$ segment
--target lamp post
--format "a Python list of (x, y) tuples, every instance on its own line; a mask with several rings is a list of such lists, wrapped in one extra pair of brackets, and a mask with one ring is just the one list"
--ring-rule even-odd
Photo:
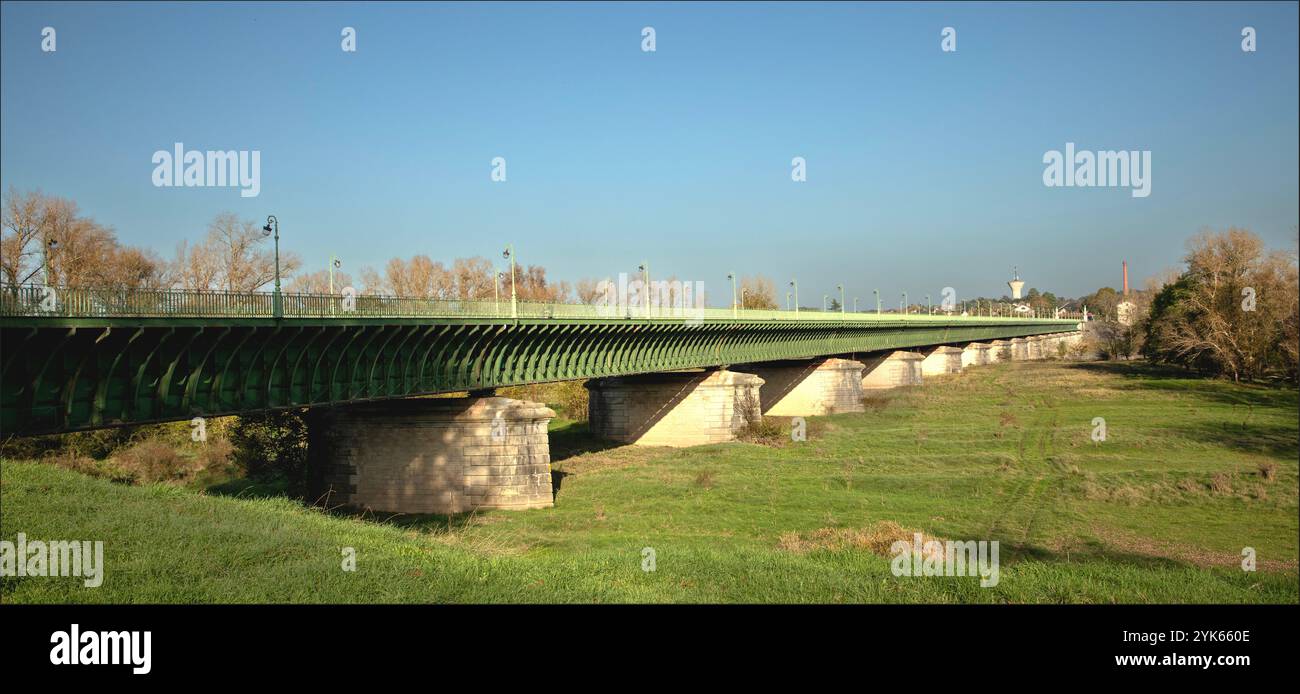
[[(840, 309), (841, 313), (845, 313), (844, 296), (844, 288), (842, 284), (837, 286), (840, 293)], [(855, 310), (856, 312), (856, 305)]]
[(854, 304), (853, 302), (854, 308), (854, 312), (857, 313), (858, 311), (858, 297), (854, 297)]
[(283, 317), (283, 311), (280, 274), (278, 244), (279, 239), (278, 228), (278, 219), (273, 215), (268, 215), (267, 222), (263, 229), (264, 235), (274, 234), (275, 260), (275, 275), (273, 295), (273, 317), (278, 319)]
[(499, 315), (499, 282), (503, 277), (504, 273), (494, 270), (493, 274), (494, 290), (494, 315)]
[(648, 262), (644, 262), (638, 266), (638, 270), (642, 273), (643, 277), (642, 298), (645, 308), (645, 314), (647, 318), (650, 317), (650, 290), (649, 267)]
[(51, 275), (51, 271), (49, 263), (50, 256), (50, 252), (56, 249), (58, 245), (57, 239), (49, 239), (42, 247), (42, 263), (44, 282), (44, 286), (50, 286)]
[(512, 318), (517, 318), (517, 302), (516, 273), (515, 268), (516, 266), (515, 255), (512, 244), (508, 244), (503, 253), (503, 258), (508, 259), (510, 263), (511, 293)]
[(737, 318), (737, 292), (735, 272), (733, 271), (729, 273), (727, 278), (731, 280), (732, 288), (732, 296), (733, 300), (732, 304), (733, 312), (733, 318)]
[(331, 261), (329, 267), (329, 293), (332, 295), (335, 291), (335, 269), (341, 268), (341, 260), (337, 256), (331, 255)]
[(933, 315), (930, 295), (926, 294), (927, 312), (928, 315)]
[(873, 289), (873, 293), (877, 304), (877, 313), (879, 316), (882, 312), (882, 308), (880, 294), (878, 289)]
[(794, 306), (794, 310), (797, 315), (799, 310), (798, 287), (797, 283), (797, 279), (792, 279), (789, 285), (793, 287)]
[(828, 310), (827, 303), (828, 297), (829, 299), (829, 295), (824, 294), (823, 297), (823, 306), (822, 311), (825, 312)]
[(902, 292), (902, 297), (900, 305), (900, 309), (904, 315), (907, 315), (907, 296), (906, 292)]
[(791, 308), (792, 304), (791, 297), (792, 296), (791, 292), (787, 292), (787, 310), (788, 312)]

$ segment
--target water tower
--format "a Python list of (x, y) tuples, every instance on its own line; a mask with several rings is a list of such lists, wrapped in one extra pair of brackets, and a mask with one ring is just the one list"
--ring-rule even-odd
[(1021, 293), (1025, 282), (1021, 280), (1018, 275), (1018, 269), (1013, 268), (1013, 279), (1007, 283), (1012, 292), (1012, 299), (1019, 299), (1023, 296)]

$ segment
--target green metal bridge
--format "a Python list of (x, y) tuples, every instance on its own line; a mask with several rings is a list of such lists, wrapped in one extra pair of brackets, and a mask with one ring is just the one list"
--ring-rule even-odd
[(104, 290), (11, 285), (0, 290), (0, 436), (63, 432), (123, 425), (494, 388), (515, 385), (941, 345), (1074, 331), (1079, 319), (750, 310), (701, 308), (619, 307), (521, 302), (457, 301), (393, 297), (284, 294), (280, 311), (274, 311), (272, 294), (166, 290)]

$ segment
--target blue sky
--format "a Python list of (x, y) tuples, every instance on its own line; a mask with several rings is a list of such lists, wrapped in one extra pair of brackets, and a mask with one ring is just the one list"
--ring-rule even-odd
[[(225, 209), (253, 219), (277, 214), (285, 248), (300, 253), (309, 269), (324, 268), (332, 252), (351, 270), (422, 252), (442, 261), (480, 254), (500, 263), (500, 249), (513, 241), (521, 262), (542, 264), (558, 280), (616, 275), (649, 260), (653, 274), (706, 282), (716, 303), (727, 301), (727, 271), (799, 279), (802, 304), (815, 305), (841, 281), (851, 296), (938, 296), (949, 285), (962, 297), (1002, 294), (1013, 264), (1030, 285), (1071, 297), (1120, 282), (1120, 260), (1127, 259), (1136, 281), (1179, 263), (1186, 238), (1204, 227), (1245, 226), (1279, 249), (1293, 247), (1300, 211), (1297, 4), (1269, 4), (623, 4), (51, 4), (3, 4), (0, 151), (1, 184), (70, 197), (127, 243), (148, 246), (170, 259), (179, 240), (201, 238), (208, 220)], [(261, 151), (261, 194), (245, 199), (233, 188), (161, 188), (151, 185), (152, 154), (178, 141), (188, 148)], [(1141, 199), (1120, 188), (1049, 188), (1042, 185), (1043, 154), (1070, 141), (1080, 149), (1152, 151), (1152, 194)], [(1241, 27), (1257, 28), (1258, 52), (1241, 51)], [(791, 158), (806, 157), (808, 181), (791, 182)], [(357, 28), (357, 53), (339, 48), (344, 25)], [(508, 181), (490, 181), (491, 159), (506, 157)], [(57, 29), (57, 52), (39, 50), (44, 26)], [(939, 50), (944, 26), (957, 29), (957, 52)], [(657, 51), (641, 51), (643, 26), (656, 28)]]

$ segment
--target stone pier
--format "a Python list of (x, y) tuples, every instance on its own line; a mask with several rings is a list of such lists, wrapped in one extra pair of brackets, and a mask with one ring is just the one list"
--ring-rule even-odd
[(960, 373), (962, 366), (962, 349), (950, 346), (935, 346), (922, 349), (925, 357), (921, 364), (923, 376), (928, 377), (938, 375)]
[(963, 349), (961, 357), (961, 368), (972, 366), (984, 365), (989, 363), (989, 355), (991, 351), (991, 346), (987, 343), (970, 343)]
[(863, 359), (864, 373), (861, 385), (863, 389), (884, 389), (902, 386), (920, 386), (923, 381), (921, 366), (924, 356), (915, 352), (895, 351), (887, 353), (879, 353)]
[(588, 380), (590, 429), (593, 434), (612, 440), (635, 444), (683, 447), (735, 440), (735, 434), (749, 423), (761, 419), (760, 394), (763, 379), (753, 374), (724, 370), (708, 370), (659, 373)]
[(542, 404), (497, 397), (401, 399), (308, 410), (308, 436), (313, 498), (328, 506), (348, 506), (388, 512), (447, 514), (489, 509), (533, 509), (553, 506), (547, 423), (556, 415)]
[(843, 358), (825, 358), (806, 361), (785, 361), (765, 362), (733, 367), (735, 370), (753, 374), (761, 378), (760, 403), (762, 414), (776, 416), (817, 416), (838, 413), (863, 411), (862, 376), (864, 363)]
[(990, 348), (987, 353), (988, 359), (987, 363), (991, 364), (1003, 362), (1011, 360), (1011, 342), (1007, 340), (995, 340), (990, 343)]
[(1025, 338), (1014, 338), (1010, 341), (1011, 345), (1011, 361), (1023, 361), (1029, 359), (1029, 341)]
[(1041, 353), (1043, 359), (1058, 359), (1060, 358), (1058, 345), (1062, 343), (1059, 335), (1051, 334), (1053, 335), (1045, 335), (1041, 336)]
[(1027, 359), (1032, 360), (1040, 360), (1044, 358), (1042, 346), (1043, 342), (1043, 336), (1039, 335), (1036, 335), (1026, 338), (1027, 355)]

